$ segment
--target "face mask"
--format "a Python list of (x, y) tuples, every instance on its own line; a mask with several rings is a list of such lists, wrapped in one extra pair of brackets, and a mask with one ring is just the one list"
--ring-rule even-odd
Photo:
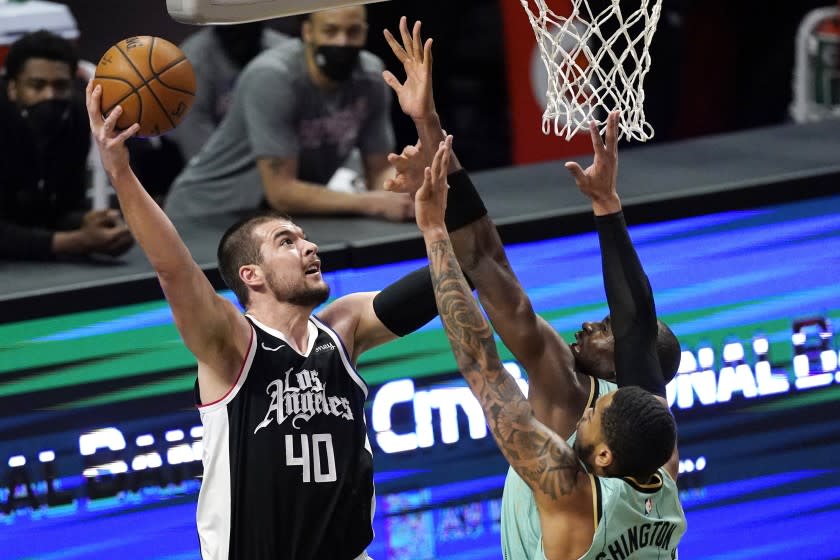
[(361, 48), (352, 46), (339, 46), (321, 45), (316, 48), (314, 59), (316, 64), (323, 74), (334, 81), (340, 82), (348, 79), (357, 65)]
[(67, 99), (53, 99), (42, 101), (21, 109), (21, 115), (28, 124), (33, 132), (36, 140), (41, 147), (45, 146), (50, 139), (58, 135), (70, 121), (71, 101)]

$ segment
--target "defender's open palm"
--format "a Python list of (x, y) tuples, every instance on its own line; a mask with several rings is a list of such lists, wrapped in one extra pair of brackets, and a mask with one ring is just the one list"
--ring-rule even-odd
[(446, 207), (448, 186), (447, 179), (452, 140), (451, 134), (440, 145), (433, 159), (431, 167), (426, 167), (424, 171), (424, 181), (415, 196), (415, 204), (416, 220), (418, 227), (422, 231), (438, 227), (445, 229), (444, 219)]
[(116, 123), (123, 111), (121, 106), (115, 107), (110, 113), (107, 118), (103, 118), (101, 110), (101, 86), (93, 86), (92, 80), (86, 87), (86, 102), (91, 131), (97, 144), (105, 171), (112, 177), (117, 173), (129, 169), (129, 155), (125, 144), (126, 140), (138, 132), (140, 125), (136, 123), (127, 129), (120, 131), (116, 129)]
[(618, 160), (617, 148), (618, 140), (618, 111), (613, 111), (608, 116), (605, 143), (601, 139), (596, 123), (590, 123), (590, 130), (594, 151), (594, 159), (592, 164), (584, 170), (575, 162), (567, 162), (565, 166), (573, 176), (577, 185), (584, 195), (592, 200), (596, 214), (604, 214), (616, 212), (621, 209), (620, 202), (616, 191)]
[(397, 94), (400, 106), (405, 114), (416, 120), (425, 118), (435, 113), (435, 109), (432, 88), (432, 56), (431, 51), (432, 39), (428, 39), (423, 43), (420, 35), (421, 21), (415, 22), (412, 33), (409, 33), (407, 20), (404, 15), (400, 21), (400, 32), (403, 44), (401, 45), (387, 29), (384, 32), (385, 38), (394, 53), (403, 65), (406, 73), (405, 83), (401, 83), (390, 71), (383, 71), (383, 79)]

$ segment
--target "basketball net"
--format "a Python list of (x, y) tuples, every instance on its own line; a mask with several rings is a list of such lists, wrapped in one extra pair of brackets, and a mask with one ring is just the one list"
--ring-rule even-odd
[(548, 8), (545, 0), (520, 0), (528, 16), (541, 52), (541, 57), (548, 74), (547, 102), (542, 125), (544, 134), (552, 133), (569, 140), (579, 131), (588, 130), (590, 121), (598, 121), (602, 134), (606, 126), (606, 115), (613, 110), (620, 110), (619, 137), (644, 141), (653, 137), (653, 128), (645, 121), (643, 81), (650, 68), (649, 48), (659, 19), (662, 0), (633, 0), (633, 9), (621, 8), (619, 0), (606, 0), (608, 6), (599, 12), (589, 5), (596, 0), (571, 0), (571, 12), (568, 17), (560, 16)]

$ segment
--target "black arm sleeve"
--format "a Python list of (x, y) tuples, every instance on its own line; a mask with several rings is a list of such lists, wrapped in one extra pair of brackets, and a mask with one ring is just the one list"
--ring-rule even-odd
[(488, 213), (480, 196), (466, 171), (462, 169), (447, 176), (447, 181), (450, 187), (445, 216), (445, 223), (448, 231), (453, 232), (481, 218)]
[(0, 219), (0, 259), (19, 260), (47, 260), (52, 258), (52, 240), (53, 232), (46, 229), (20, 226)]
[(610, 321), (615, 343), (615, 359), (617, 382), (619, 386), (638, 386), (656, 395), (665, 396), (665, 384), (656, 350), (658, 325), (653, 295), (649, 282), (630, 238), (622, 212), (603, 216), (596, 216), (595, 220), (601, 249), (604, 282), (610, 313)]
[[(413, 332), (420, 328), (437, 316), (438, 312), (430, 271), (428, 267), (423, 267), (412, 272), (386, 287), (373, 298), (373, 308), (376, 315), (379, 319), (390, 331), (399, 336), (404, 336)], [(469, 281), (471, 289), (474, 286)]]

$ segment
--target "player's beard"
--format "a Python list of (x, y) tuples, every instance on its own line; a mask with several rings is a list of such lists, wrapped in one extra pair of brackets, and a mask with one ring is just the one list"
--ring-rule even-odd
[(329, 285), (325, 282), (321, 281), (315, 286), (308, 286), (305, 278), (299, 285), (291, 289), (280, 285), (273, 274), (269, 273), (266, 278), (268, 286), (278, 301), (284, 301), (298, 306), (314, 308), (323, 303), (328, 299), (330, 291)]
[(292, 294), (288, 301), (293, 304), (308, 307), (316, 307), (326, 301), (329, 296), (330, 288), (325, 282), (316, 287), (304, 287), (300, 290)]

